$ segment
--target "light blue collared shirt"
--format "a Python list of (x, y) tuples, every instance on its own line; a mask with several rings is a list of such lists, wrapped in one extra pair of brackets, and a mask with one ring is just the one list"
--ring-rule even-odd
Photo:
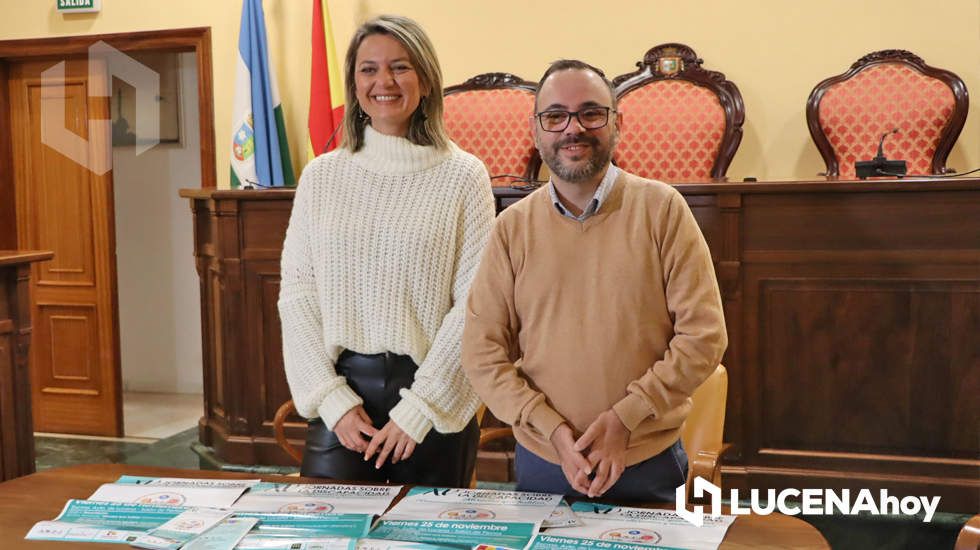
[(615, 165), (610, 164), (604, 176), (596, 190), (591, 200), (581, 215), (575, 216), (563, 206), (558, 196), (553, 180), (549, 180), (549, 191), (551, 199), (560, 214), (566, 217), (582, 222), (597, 213), (599, 209), (612, 189), (620, 171)]

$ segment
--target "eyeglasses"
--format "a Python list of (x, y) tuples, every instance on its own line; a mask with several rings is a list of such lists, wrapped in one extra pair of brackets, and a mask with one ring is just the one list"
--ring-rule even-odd
[(548, 132), (562, 132), (567, 128), (573, 116), (577, 119), (579, 124), (585, 129), (590, 130), (594, 130), (607, 126), (610, 112), (614, 113), (617, 112), (609, 107), (590, 107), (573, 112), (562, 110), (550, 110), (535, 114), (542, 129)]

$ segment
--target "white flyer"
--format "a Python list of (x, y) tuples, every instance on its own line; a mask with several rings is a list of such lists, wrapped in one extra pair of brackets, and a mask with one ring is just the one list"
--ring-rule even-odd
[(229, 508), (247, 488), (243, 485), (235, 487), (168, 486), (119, 483), (108, 483), (99, 487), (88, 499), (94, 501), (132, 503), (154, 505), (193, 507)]
[(177, 550), (189, 542), (217, 525), (232, 515), (232, 511), (208, 508), (189, 508), (157, 528), (150, 530), (148, 534), (139, 536), (135, 541), (130, 542), (130, 546), (156, 550)]
[(415, 487), (387, 513), (383, 516), (370, 534), (371, 538), (470, 547), (485, 545), (493, 547), (517, 549), (524, 548), (537, 532), (542, 522), (549, 517), (561, 500), (561, 495), (541, 493), (472, 489), (446, 489), (426, 487)]
[(116, 529), (80, 524), (71, 522), (49, 521), (41, 521), (34, 525), (24, 538), (28, 540), (39, 540), (73, 542), (96, 542), (126, 544), (146, 533), (144, 531)]
[(261, 483), (250, 488), (231, 508), (236, 511), (286, 513), (337, 514), (353, 514), (382, 515), (401, 490), (401, 486), (346, 485), (340, 484), (285, 484)]
[(536, 536), (529, 550), (563, 550), (605, 547), (621, 550), (673, 549), (704, 550), (714, 550), (718, 548), (735, 517), (730, 515), (718, 517), (705, 516), (703, 527), (695, 527), (672, 511), (664, 510), (623, 507), (595, 503), (577, 502), (572, 505), (572, 509), (584, 525), (548, 530)]
[(255, 518), (239, 518), (231, 517), (225, 519), (220, 523), (183, 546), (180, 550), (233, 550), (259, 520)]

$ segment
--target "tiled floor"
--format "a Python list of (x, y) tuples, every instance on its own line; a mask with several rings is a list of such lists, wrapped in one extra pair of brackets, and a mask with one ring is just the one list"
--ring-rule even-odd
[(160, 439), (172, 436), (196, 425), (203, 412), (203, 397), (199, 394), (175, 394), (140, 392), (125, 392), (123, 399), (125, 436), (143, 438)]
[(88, 463), (119, 463), (199, 468), (198, 455), (191, 450), (191, 445), (197, 441), (197, 423), (203, 412), (203, 397), (198, 394), (171, 394), (140, 392), (125, 392), (124, 397), (124, 425), (126, 438), (112, 438), (81, 436), (66, 434), (35, 434), (36, 464), (39, 470), (60, 466)]
[(198, 440), (197, 428), (191, 428), (170, 437), (150, 442), (104, 438), (85, 438), (45, 435), (35, 435), (36, 466), (38, 470), (77, 464), (100, 463), (117, 463), (199, 469), (199, 456), (191, 449), (191, 445)]

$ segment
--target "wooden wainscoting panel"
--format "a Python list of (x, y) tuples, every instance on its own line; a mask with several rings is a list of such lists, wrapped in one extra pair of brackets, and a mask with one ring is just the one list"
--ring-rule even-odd
[(280, 279), (277, 266), (267, 266), (254, 265), (254, 271), (258, 302), (252, 311), (261, 316), (257, 324), (263, 328), (260, 338), (261, 349), (257, 359), (261, 359), (265, 390), (260, 422), (271, 423), (277, 408), (292, 397), (285, 379), (282, 355), (282, 339), (281, 324), (277, 306), (280, 284)]
[[(291, 464), (291, 459), (274, 443), (272, 423), (278, 407), (291, 398), (285, 375), (282, 355), (281, 326), (278, 310), (280, 279), (279, 271), (281, 254), (292, 203), (288, 201), (243, 201), (239, 207), (243, 246), (241, 253), (243, 267), (245, 292), (244, 307), (248, 319), (250, 371), (258, 374), (260, 394), (248, 403), (249, 433), (258, 436), (253, 447), (258, 461), (265, 463)], [(305, 441), (306, 422), (300, 417), (293, 415), (286, 424), (286, 436), (301, 446)]]
[(859, 253), (884, 250), (915, 251), (975, 250), (980, 240), (980, 225), (976, 221), (980, 206), (980, 194), (964, 191), (904, 192), (897, 189), (893, 192), (875, 193), (750, 194), (744, 196), (745, 208), (752, 213), (743, 220), (745, 251), (829, 251)]
[(37, 302), (34, 324), (33, 385), (35, 400), (33, 414), (36, 424), (51, 432), (97, 434), (110, 428), (103, 419), (101, 402), (104, 372), (100, 367), (98, 326), (99, 322), (96, 305), (92, 303), (67, 303)]
[(224, 337), (223, 298), (220, 270), (213, 265), (207, 268), (208, 304), (207, 303), (208, 325), (215, 328), (210, 337), (209, 346), (212, 352), (208, 358), (208, 362), (212, 364), (213, 368), (210, 372), (213, 385), (207, 389), (207, 394), (211, 404), (211, 411), (219, 417), (224, 418), (225, 414), (225, 374), (224, 369), (220, 368), (223, 363)]
[(962, 394), (963, 381), (980, 377), (977, 361), (980, 356), (980, 338), (974, 337), (980, 316), (980, 284), (968, 281), (910, 281), (822, 279), (760, 280), (760, 375), (763, 387), (761, 416), (766, 419), (758, 442), (761, 448), (960, 458), (980, 456), (980, 417), (966, 418), (968, 411), (977, 411), (976, 396)]
[[(96, 287), (93, 221), (96, 189), (90, 183), (93, 173), (59, 152), (37, 140), (32, 142), (31, 159), (41, 164), (30, 168), (37, 188), (35, 198), (32, 202), (34, 219), (46, 221), (32, 225), (31, 231), (39, 243), (58, 252), (52, 260), (38, 265), (37, 285)], [(86, 80), (76, 80), (65, 83), (65, 125), (80, 135), (88, 135), (86, 115), (88, 102)], [(42, 87), (39, 82), (32, 82), (28, 88), (30, 109), (34, 112), (42, 110)]]

